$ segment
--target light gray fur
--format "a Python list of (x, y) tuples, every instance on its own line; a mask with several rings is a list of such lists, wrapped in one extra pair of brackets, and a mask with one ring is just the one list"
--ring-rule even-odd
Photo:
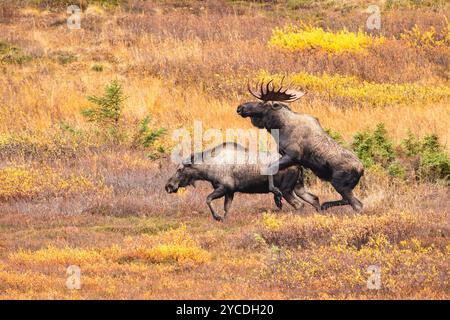
[[(228, 213), (235, 193), (270, 193), (267, 181), (267, 176), (261, 174), (262, 170), (281, 156), (277, 153), (273, 154), (264, 153), (257, 163), (250, 161), (249, 150), (238, 144), (228, 142), (197, 154), (193, 154), (179, 165), (176, 172), (168, 181), (165, 188), (168, 193), (176, 192), (179, 187), (191, 185), (200, 180), (210, 182), (214, 189), (212, 193), (208, 195), (206, 201), (214, 219), (219, 221), (223, 218), (218, 214), (211, 204), (212, 200), (225, 197), (224, 208), (224, 219)], [(278, 172), (274, 177), (274, 183), (279, 189), (284, 199), (297, 210), (303, 206), (301, 199), (313, 206), (320, 211), (320, 204), (316, 196), (306, 191), (303, 182), (303, 172), (301, 166), (295, 165)], [(281, 208), (281, 198), (276, 201), (277, 206)], [(237, 156), (245, 161), (236, 163)], [(205, 159), (200, 163), (196, 163), (194, 159)]]

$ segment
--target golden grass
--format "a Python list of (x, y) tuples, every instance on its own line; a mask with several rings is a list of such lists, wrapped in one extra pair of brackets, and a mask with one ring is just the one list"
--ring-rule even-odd
[[(214, 224), (203, 216), (191, 214), (188, 225), (150, 235), (124, 236), (114, 231), (97, 245), (87, 242), (77, 247), (49, 245), (33, 251), (24, 249), (12, 250), (2, 260), (0, 275), (2, 290), (1, 298), (72, 298), (182, 298), (189, 291), (192, 298), (248, 298), (252, 297), (277, 298), (419, 298), (446, 298), (448, 281), (446, 261), (450, 253), (448, 244), (441, 236), (448, 233), (448, 226), (440, 226), (441, 213), (429, 211), (417, 213), (392, 211), (359, 215), (319, 215), (310, 213), (298, 216), (288, 213), (250, 215), (235, 213), (226, 224)], [(65, 269), (70, 265), (78, 265), (81, 269), (81, 290), (70, 290), (65, 287), (66, 276)], [(380, 266), (382, 274), (382, 290), (368, 290), (366, 286), (369, 275), (366, 269), (371, 265)], [(86, 230), (85, 223), (100, 226), (112, 223), (108, 217), (80, 215), (70, 222)], [(32, 241), (44, 243), (52, 239), (40, 234), (33, 236)], [(95, 231), (99, 240), (109, 232)], [(65, 241), (72, 241), (78, 238), (71, 234)], [(53, 221), (50, 228), (59, 228)], [(245, 283), (252, 283), (251, 289)], [(8, 232), (7, 237), (14, 237)]]
[[(417, 130), (417, 134), (422, 135), (436, 133), (448, 148), (450, 144), (450, 135), (447, 129), (450, 125), (450, 105), (442, 101), (432, 102), (440, 97), (448, 99), (447, 87), (443, 87), (443, 97), (438, 88), (419, 87), (418, 94), (431, 101), (426, 103), (397, 104), (398, 100), (411, 101), (411, 96), (401, 96), (401, 85), (389, 85), (357, 83), (355, 87), (347, 89), (346, 84), (336, 84), (329, 87), (325, 85), (333, 82), (335, 77), (321, 77), (309, 76), (305, 79), (300, 76), (292, 78), (310, 91), (313, 97), (305, 97), (304, 100), (293, 105), (294, 110), (315, 115), (324, 126), (340, 132), (347, 140), (357, 131), (373, 127), (382, 121), (395, 139), (402, 139), (409, 129)], [(192, 129), (194, 119), (202, 121), (204, 129), (213, 128), (223, 129), (232, 128), (251, 128), (249, 122), (234, 115), (237, 104), (247, 99), (241, 98), (234, 102), (215, 99), (204, 95), (201, 90), (194, 87), (187, 93), (180, 90), (174, 90), (169, 95), (163, 81), (152, 78), (144, 78), (125, 82), (125, 94), (130, 97), (126, 102), (125, 117), (139, 118), (149, 113), (158, 119), (158, 123), (167, 128), (176, 128), (182, 125)], [(53, 114), (37, 110), (27, 110), (23, 112), (10, 114), (7, 121), (2, 122), (5, 131), (22, 131), (26, 130), (45, 131), (47, 136), (45, 139), (39, 138), (40, 144), (50, 140), (48, 134), (59, 129), (55, 123)], [(57, 113), (61, 119), (69, 119), (78, 126), (86, 126), (79, 113), (81, 106), (87, 106), (83, 95), (65, 100), (62, 89), (56, 99), (63, 101)], [(351, 104), (327, 102), (329, 96), (333, 98), (350, 96), (350, 100), (371, 101), (375, 103), (392, 103), (386, 107), (354, 108)], [(82, 80), (74, 79), (73, 86), (86, 86), (91, 83), (104, 83), (105, 79), (94, 74)], [(22, 94), (31, 93), (34, 86), (29, 85)], [(19, 99), (15, 106), (28, 105)], [(44, 98), (42, 111), (52, 107), (47, 106)], [(193, 108), (188, 106), (202, 106), (208, 106), (208, 108)], [(391, 87), (396, 89), (390, 94), (386, 91)], [(402, 119), (402, 125), (398, 127), (398, 119)], [(43, 91), (49, 89), (44, 85)], [(310, 80), (318, 79), (315, 83)], [(3, 141), (8, 141), (6, 136)]]
[(186, 227), (182, 227), (167, 231), (163, 234), (157, 236), (163, 242), (152, 246), (152, 239), (144, 236), (137, 239), (130, 238), (126, 238), (121, 246), (115, 245), (101, 250), (95, 249), (85, 249), (65, 247), (66, 248), (57, 248), (51, 245), (45, 248), (32, 252), (28, 250), (20, 250), (9, 255), (9, 260), (13, 263), (46, 267), (44, 266), (59, 265), (63, 266), (76, 265), (84, 268), (88, 266), (97, 264), (104, 265), (108, 262), (112, 263), (131, 260), (138, 260), (150, 263), (158, 263), (201, 264), (209, 261), (209, 255), (206, 251), (201, 249), (186, 231)]

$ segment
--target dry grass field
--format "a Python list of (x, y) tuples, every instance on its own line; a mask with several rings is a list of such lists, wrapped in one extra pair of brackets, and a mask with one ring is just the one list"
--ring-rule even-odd
[[(404, 0), (372, 1), (381, 7), (381, 30), (366, 31), (367, 5), (364, 1), (295, 0), (281, 1), (170, 0), (166, 1), (55, 1), (37, 0), (0, 2), (0, 299), (450, 299), (450, 209), (449, 170), (450, 131), (450, 2)], [(213, 220), (204, 200), (212, 187), (205, 183), (176, 194), (166, 194), (164, 184), (176, 168), (167, 157), (176, 142), (171, 139), (172, 130), (184, 128), (192, 132), (195, 119), (202, 122), (204, 129), (252, 128), (251, 122), (236, 115), (236, 106), (250, 99), (245, 83), (271, 77), (279, 80), (282, 74), (308, 94), (290, 107), (295, 111), (314, 115), (333, 136), (358, 154), (366, 165), (366, 174), (355, 192), (365, 205), (363, 213), (356, 214), (348, 207), (337, 207), (318, 214), (309, 205), (296, 212), (286, 205), (278, 212), (270, 195), (236, 195), (229, 218), (222, 224)], [(96, 106), (88, 96), (101, 96), (113, 80), (122, 86), (125, 99), (117, 122), (88, 121), (85, 110)], [(324, 201), (338, 198), (332, 187), (307, 173), (307, 187)], [(81, 30), (68, 29), (66, 7), (72, 2), (82, 4)], [(81, 289), (68, 289), (66, 269), (72, 264), (81, 267)], [(382, 284), (379, 290), (367, 289), (370, 265), (380, 266)]]

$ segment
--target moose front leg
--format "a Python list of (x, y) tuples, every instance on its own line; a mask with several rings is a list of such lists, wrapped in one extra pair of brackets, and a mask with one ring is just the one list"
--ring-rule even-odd
[(226, 190), (225, 187), (221, 186), (218, 186), (213, 192), (207, 196), (206, 202), (210, 210), (213, 217), (216, 221), (221, 221), (224, 219), (219, 215), (218, 215), (211, 204), (212, 200), (217, 199), (222, 197), (226, 194)]
[(268, 178), (269, 184), (269, 191), (273, 193), (275, 202), (278, 208), (282, 209), (282, 200), (281, 200), (283, 195), (281, 191), (274, 185), (274, 180), (273, 175), (274, 175), (280, 170), (282, 170), (294, 164), (294, 163), (293, 159), (289, 156), (285, 154), (278, 160), (269, 165), (267, 169)]

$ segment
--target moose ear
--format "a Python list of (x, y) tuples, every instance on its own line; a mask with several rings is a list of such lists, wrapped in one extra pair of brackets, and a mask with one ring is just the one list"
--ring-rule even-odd
[(182, 163), (183, 167), (190, 167), (192, 164), (194, 160), (194, 156), (190, 156), (192, 157), (189, 157), (183, 160)]
[(181, 166), (182, 168), (191, 166), (191, 162), (190, 159), (186, 159), (181, 162)]
[(284, 106), (280, 103), (278, 102), (274, 102), (271, 104), (271, 108), (274, 110), (278, 110), (282, 108)]

